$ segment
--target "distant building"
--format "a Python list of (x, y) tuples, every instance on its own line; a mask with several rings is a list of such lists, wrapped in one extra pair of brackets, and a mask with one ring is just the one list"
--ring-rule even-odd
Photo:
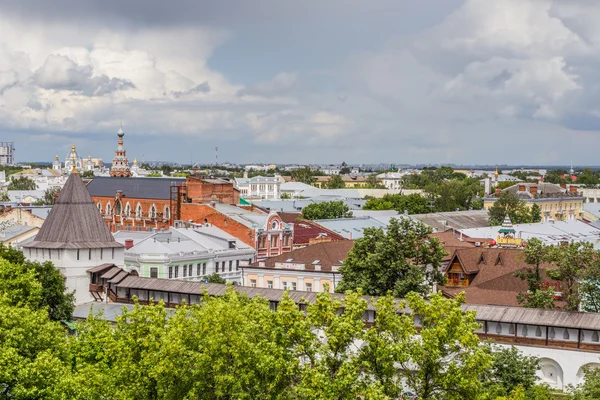
[(122, 124), (121, 124), (117, 133), (118, 139), (118, 146), (113, 159), (110, 174), (111, 177), (131, 177), (131, 172), (129, 164), (123, 144), (123, 138), (125, 134), (122, 128)]
[(387, 172), (377, 175), (377, 179), (388, 189), (394, 190), (398, 190), (402, 188), (401, 180), (404, 175), (401, 171), (396, 172)]
[(14, 165), (14, 142), (0, 142), (0, 165), (6, 166), (9, 165)]
[(580, 218), (583, 211), (583, 206), (585, 198), (576, 185), (559, 185), (548, 183), (526, 183), (522, 182), (502, 190), (497, 189), (495, 194), (488, 196), (484, 198), (484, 209), (488, 210), (503, 192), (511, 192), (517, 195), (518, 198), (524, 201), (530, 206), (534, 204), (539, 204), (542, 221), (549, 221), (551, 220), (562, 221)]
[(203, 281), (207, 275), (216, 273), (226, 280), (235, 284), (241, 284), (241, 276), (240, 265), (247, 265), (255, 259), (255, 250), (238, 239), (218, 228), (213, 226), (197, 225), (188, 225), (184, 228), (172, 228), (168, 231), (142, 232), (134, 232), (122, 231), (115, 234), (116, 240), (125, 245), (125, 271), (130, 272), (135, 271), (139, 276), (144, 277), (198, 281)]
[(65, 278), (68, 290), (75, 290), (76, 304), (80, 304), (93, 300), (89, 290), (90, 279), (88, 270), (102, 264), (114, 264), (118, 266), (124, 266), (124, 246), (116, 241), (112, 236), (97, 209), (81, 178), (77, 173), (72, 173), (69, 178), (51, 211), (34, 240), (23, 245), (24, 254), (29, 260), (42, 262), (51, 261)]
[(71, 173), (74, 168), (78, 171), (82, 171), (84, 168), (83, 159), (81, 158), (76, 150), (76, 146), (73, 145), (70, 152), (66, 156), (64, 160), (64, 166), (63, 173), (67, 175)]
[(280, 199), (280, 187), (282, 183), (281, 178), (277, 175), (273, 177), (256, 176), (251, 178), (246, 177), (242, 178), (235, 178), (235, 186), (239, 189), (240, 193), (244, 198), (263, 199)]
[(280, 289), (293, 291), (320, 292), (327, 290), (333, 293), (341, 280), (339, 269), (353, 245), (352, 241), (344, 240), (333, 242), (315, 244), (285, 254), (259, 261), (247, 267), (242, 267), (243, 273), (243, 285), (251, 287), (273, 289)]

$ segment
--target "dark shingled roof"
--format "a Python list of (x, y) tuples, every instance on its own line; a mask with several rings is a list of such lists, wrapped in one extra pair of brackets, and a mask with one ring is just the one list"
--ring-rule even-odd
[(25, 248), (71, 249), (86, 248), (120, 248), (124, 246), (114, 239), (93, 201), (80, 176), (76, 174), (71, 174), (47, 218), (33, 241), (24, 245)]
[(170, 200), (170, 188), (172, 184), (182, 184), (186, 182), (186, 178), (123, 178), (101, 177), (95, 177), (87, 186), (89, 193), (94, 197), (109, 197), (113, 198), (118, 190), (122, 190), (124, 196), (129, 198)]

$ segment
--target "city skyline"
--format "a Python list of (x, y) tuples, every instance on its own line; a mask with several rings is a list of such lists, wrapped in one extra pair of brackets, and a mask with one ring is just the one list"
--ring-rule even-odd
[(352, 163), (403, 162), (409, 163), (520, 164), (565, 164), (572, 159), (585, 166), (595, 164), (600, 122), (595, 103), (597, 61), (593, 55), (600, 46), (600, 32), (593, 22), (600, 13), (600, 6), (577, 1), (567, 3), (545, 0), (488, 2), (481, 0), (425, 0), (417, 3), (382, 0), (373, 5), (357, 1), (283, 3), (267, 0), (250, 3), (235, 0), (226, 4), (208, 2), (114, 1), (8, 1), (3, 2), (0, 22), (3, 27), (0, 42), (0, 129), (2, 140), (15, 141), (18, 160), (48, 159), (48, 154), (65, 154), (73, 143), (83, 153), (109, 159), (116, 145), (115, 136), (119, 120), (123, 119), (129, 155), (157, 160), (187, 160), (191, 150), (199, 160), (212, 160), (214, 146), (220, 147), (220, 159), (244, 163), (264, 159), (272, 162), (325, 163), (334, 158)]

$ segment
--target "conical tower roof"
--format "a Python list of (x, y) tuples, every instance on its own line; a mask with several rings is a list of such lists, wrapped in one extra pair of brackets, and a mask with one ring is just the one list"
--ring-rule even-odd
[(50, 213), (33, 241), (22, 247), (29, 248), (70, 249), (93, 248), (119, 248), (124, 246), (114, 239), (79, 174), (71, 174), (68, 179)]
[(513, 225), (512, 222), (508, 213), (507, 213), (502, 224), (502, 228), (499, 231), (499, 233), (513, 233), (517, 232), (513, 229)]

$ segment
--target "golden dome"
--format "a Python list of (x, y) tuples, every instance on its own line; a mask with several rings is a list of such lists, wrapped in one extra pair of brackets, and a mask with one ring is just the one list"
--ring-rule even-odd
[(137, 163), (137, 158), (134, 158), (133, 164), (136, 165), (137, 165), (138, 161)]

